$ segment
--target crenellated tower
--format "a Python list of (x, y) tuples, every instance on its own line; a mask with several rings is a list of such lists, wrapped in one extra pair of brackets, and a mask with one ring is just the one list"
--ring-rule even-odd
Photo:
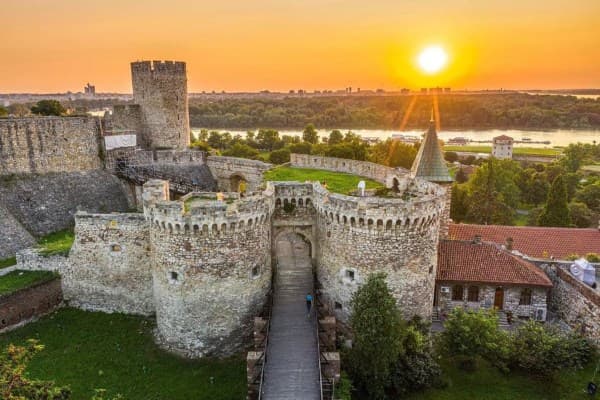
[(131, 63), (132, 80), (134, 103), (139, 104), (141, 124), (138, 139), (141, 146), (147, 148), (185, 148), (189, 145), (190, 136), (186, 66), (185, 62), (163, 61), (140, 61)]

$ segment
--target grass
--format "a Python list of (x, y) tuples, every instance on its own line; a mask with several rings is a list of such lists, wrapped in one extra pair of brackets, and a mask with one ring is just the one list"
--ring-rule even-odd
[(69, 385), (73, 392), (72, 400), (90, 400), (96, 388), (107, 389), (107, 399), (119, 393), (127, 400), (217, 400), (244, 399), (246, 394), (246, 376), (245, 359), (241, 356), (223, 360), (186, 360), (162, 351), (154, 344), (152, 336), (153, 321), (134, 316), (88, 312), (67, 308), (56, 312), (24, 327), (0, 336), (0, 349), (11, 343), (23, 345), (28, 338), (38, 339), (46, 348), (34, 357), (27, 370), (31, 377), (47, 380), (53, 380), (59, 385)]
[(68, 255), (70, 249), (73, 243), (74, 239), (74, 234), (72, 230), (68, 229), (52, 233), (41, 238), (38, 243), (38, 247), (40, 250), (40, 254), (45, 256), (56, 255)]
[[(513, 147), (513, 154), (517, 155), (548, 156), (556, 156), (561, 154), (560, 150), (552, 148), (543, 148), (521, 147)], [(485, 153), (491, 153), (491, 146), (444, 146), (444, 151), (462, 152)]]
[(315, 169), (301, 168), (296, 168), (284, 166), (274, 168), (268, 171), (264, 175), (264, 180), (269, 181), (313, 181), (326, 182), (328, 190), (335, 193), (347, 194), (352, 191), (357, 190), (357, 184), (363, 179), (366, 183), (366, 189), (372, 189), (383, 188), (383, 185), (375, 181), (359, 176), (343, 173)]
[(441, 389), (431, 389), (421, 393), (416, 393), (406, 398), (410, 400), (512, 400), (544, 400), (549, 399), (574, 400), (591, 398), (584, 391), (594, 372), (595, 363), (591, 363), (585, 369), (576, 371), (568, 370), (563, 370), (558, 373), (556, 379), (550, 382), (538, 380), (522, 373), (514, 372), (507, 374), (500, 373), (497, 369), (487, 365), (481, 365), (477, 371), (470, 373), (462, 371), (444, 362), (442, 366), (445, 376), (449, 383), (448, 387)]
[(55, 279), (59, 276), (53, 272), (45, 271), (26, 271), (16, 270), (0, 277), (0, 297), (8, 295), (25, 288)]
[(12, 257), (0, 260), (0, 269), (6, 268), (11, 266), (16, 265), (17, 261), (16, 260), (16, 256), (14, 256)]

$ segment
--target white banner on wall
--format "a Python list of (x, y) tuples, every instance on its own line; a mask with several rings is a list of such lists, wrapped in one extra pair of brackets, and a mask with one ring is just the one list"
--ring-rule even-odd
[(129, 147), (136, 147), (136, 135), (113, 135), (111, 136), (105, 136), (105, 149), (108, 151), (116, 148)]

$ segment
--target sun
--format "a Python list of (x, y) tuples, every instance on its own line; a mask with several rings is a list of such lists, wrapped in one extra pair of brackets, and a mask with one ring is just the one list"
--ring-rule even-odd
[(418, 63), (420, 67), (425, 73), (429, 74), (433, 74), (438, 72), (447, 64), (448, 58), (447, 54), (443, 48), (439, 46), (429, 46), (422, 50), (418, 57)]

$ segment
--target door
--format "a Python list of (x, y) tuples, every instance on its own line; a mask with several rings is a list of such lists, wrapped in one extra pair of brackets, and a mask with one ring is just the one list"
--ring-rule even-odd
[(504, 309), (503, 308), (504, 296), (504, 292), (503, 288), (498, 287), (500, 288), (496, 288), (495, 292), (494, 303), (494, 308), (500, 310)]

